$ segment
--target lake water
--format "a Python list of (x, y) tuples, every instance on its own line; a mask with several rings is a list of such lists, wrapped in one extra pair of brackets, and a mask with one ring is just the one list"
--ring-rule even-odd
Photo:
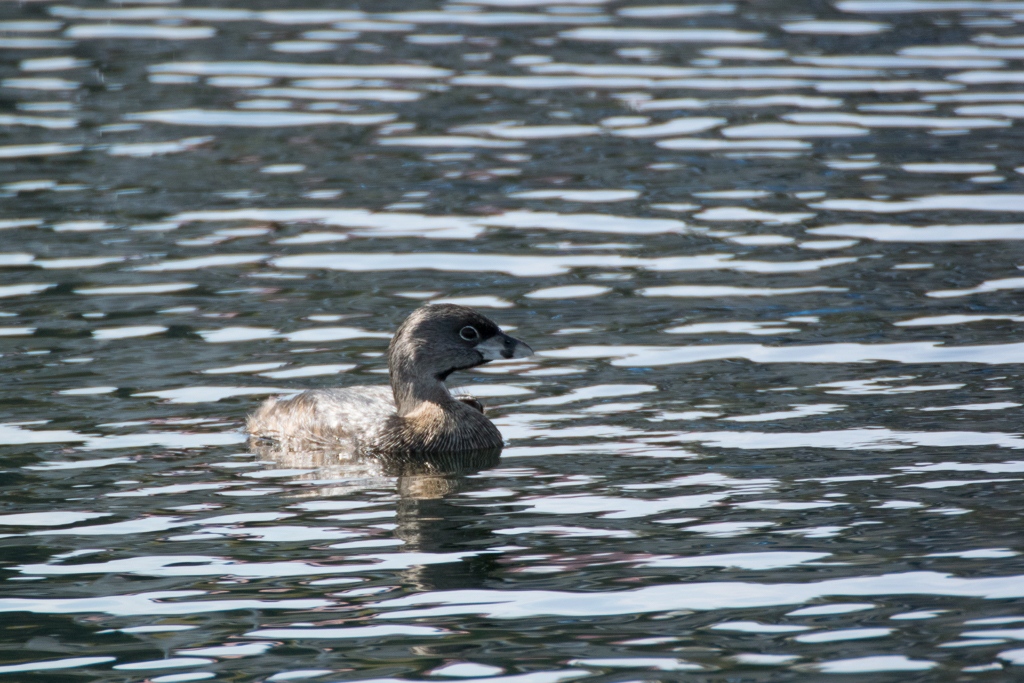
[[(1024, 315), (1024, 163), (1018, 119), (1024, 118), (1024, 1), (862, 0), (653, 5), (587, 0), (470, 0), (465, 3), (105, 2), (9, 2), (0, 7), (0, 265), (2, 672), (15, 681), (497, 681), (1018, 681), (1024, 668), (1024, 542), (1022, 538)], [(386, 383), (386, 341), (409, 312), (428, 300), (473, 305), (537, 349), (536, 357), (455, 374), (448, 385), (481, 398), (508, 441), (499, 465), (463, 476), (398, 478), (312, 467), (270, 467), (245, 450), (242, 421), (264, 396), (307, 388)]]

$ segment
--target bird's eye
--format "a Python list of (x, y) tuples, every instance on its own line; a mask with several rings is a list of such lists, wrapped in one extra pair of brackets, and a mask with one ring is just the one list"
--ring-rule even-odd
[(461, 338), (467, 341), (476, 341), (479, 337), (479, 333), (474, 327), (470, 326), (465, 326), (459, 333)]

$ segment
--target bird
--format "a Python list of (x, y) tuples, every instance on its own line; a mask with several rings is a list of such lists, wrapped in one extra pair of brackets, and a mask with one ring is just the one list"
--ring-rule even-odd
[(246, 420), (250, 446), (255, 450), (270, 448), (282, 452), (329, 450), (341, 457), (370, 456), (411, 461), (438, 459), (474, 452), (499, 452), (504, 445), (499, 429), (485, 416), (482, 403), (470, 397), (453, 397), (444, 383), (450, 374), (496, 360), (526, 358), (534, 353), (527, 343), (504, 333), (495, 322), (470, 307), (452, 304), (427, 304), (411, 312), (390, 341), (387, 355), (390, 385), (363, 386), (305, 391), (291, 397), (268, 397)]

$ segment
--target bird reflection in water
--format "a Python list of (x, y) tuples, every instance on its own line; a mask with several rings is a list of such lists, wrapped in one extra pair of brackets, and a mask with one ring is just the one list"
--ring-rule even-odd
[[(295, 481), (325, 482), (340, 481), (353, 482), (361, 479), (398, 478), (398, 491), (403, 497), (436, 498), (458, 491), (457, 487), (437, 485), (435, 489), (425, 482), (455, 480), (494, 466), (499, 462), (502, 449), (497, 448), (437, 454), (426, 457), (416, 453), (360, 454), (341, 449), (297, 450), (285, 449), (270, 441), (250, 437), (249, 448), (265, 463), (275, 468), (313, 470), (296, 476)], [(320, 495), (329, 495), (330, 486), (318, 489)]]
[(369, 489), (394, 488), (398, 494), (393, 535), (404, 543), (397, 550), (409, 553), (468, 553), (458, 562), (415, 565), (401, 571), (403, 582), (421, 591), (481, 587), (495, 569), (495, 562), (490, 554), (478, 554), (493, 543), (495, 538), (489, 528), (479, 524), (485, 509), (451, 502), (450, 498), (474, 487), (492, 484), (469, 475), (495, 467), (500, 460), (501, 448), (448, 454), (427, 459), (411, 455), (393, 454), (382, 457), (361, 457), (334, 451), (287, 451), (251, 438), (250, 447), (262, 461), (275, 468), (311, 470), (294, 476), (292, 482), (310, 484), (300, 496), (322, 498), (350, 496)]

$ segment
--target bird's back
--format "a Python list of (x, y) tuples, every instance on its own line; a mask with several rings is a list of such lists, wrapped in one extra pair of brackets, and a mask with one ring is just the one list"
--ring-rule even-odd
[(306, 391), (288, 398), (272, 397), (263, 402), (254, 413), (247, 418), (247, 430), (255, 440), (271, 440), (280, 447), (296, 450), (309, 450), (336, 448), (358, 450), (374, 441), (396, 411), (392, 389), (386, 385), (380, 385)]

